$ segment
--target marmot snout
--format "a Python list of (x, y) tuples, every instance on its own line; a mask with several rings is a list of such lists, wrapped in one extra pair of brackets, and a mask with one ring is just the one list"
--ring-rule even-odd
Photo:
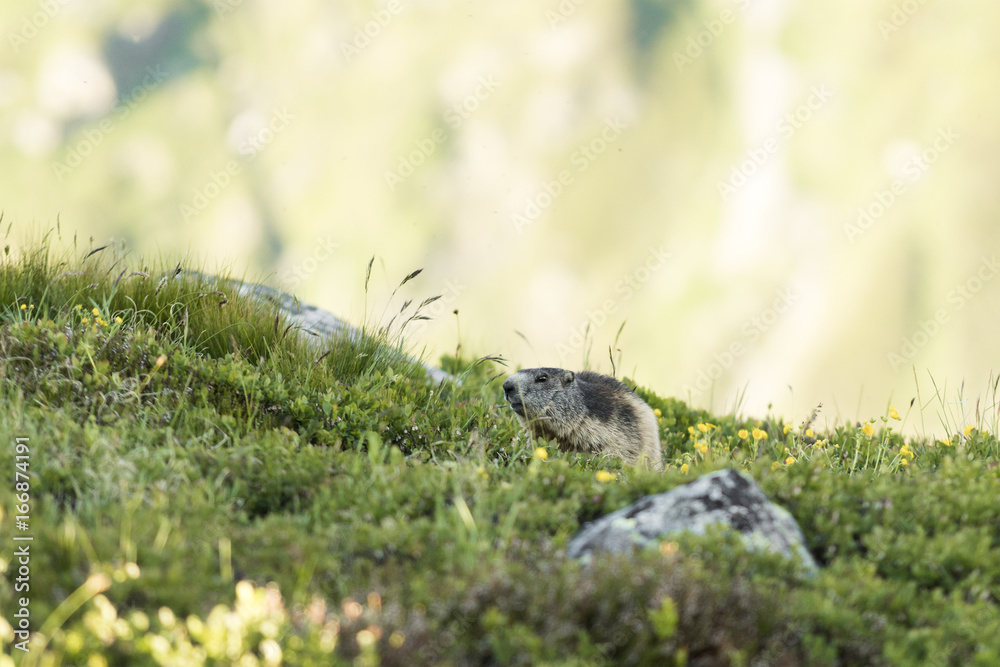
[(562, 450), (615, 456), (630, 464), (642, 463), (658, 470), (662, 469), (658, 422), (651, 408), (626, 386), (613, 378), (589, 371), (576, 373), (564, 369), (547, 367), (520, 370), (509, 377), (503, 384), (505, 398), (531, 435), (556, 440)]

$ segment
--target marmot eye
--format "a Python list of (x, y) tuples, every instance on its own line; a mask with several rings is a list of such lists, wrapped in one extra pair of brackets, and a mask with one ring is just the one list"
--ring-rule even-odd
[(535, 381), (538, 382), (543, 382), (547, 381), (548, 377), (545, 373), (541, 373), (537, 375), (536, 376)]

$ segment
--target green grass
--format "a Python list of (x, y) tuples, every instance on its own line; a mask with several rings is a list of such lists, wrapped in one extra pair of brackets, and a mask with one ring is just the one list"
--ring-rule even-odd
[[(358, 336), (318, 345), (297, 334), (274, 308), (239, 296), (230, 284), (187, 275), (171, 263), (143, 264), (110, 247), (91, 255), (74, 250), (59, 259), (44, 242), (25, 254), (6, 254), (0, 268), (0, 462), (3, 478), (14, 479), (17, 437), (29, 438), (30, 530), (17, 530), (14, 486), (0, 484), (2, 652), (17, 664), (134, 664), (554, 665), (685, 664), (862, 665), (990, 665), (1000, 663), (1000, 471), (994, 407), (956, 415), (942, 388), (914, 409), (938, 407), (950, 440), (904, 439), (899, 432), (910, 411), (814, 433), (810, 417), (798, 423), (709, 414), (639, 387), (638, 392), (659, 412), (666, 468), (664, 474), (555, 450), (551, 443), (528, 441), (501, 400), (499, 360), (444, 358), (442, 366), (461, 380), (434, 387), (399, 346), (399, 327), (368, 327)], [(647, 554), (597, 558), (588, 568), (564, 558), (564, 546), (581, 525), (650, 493), (664, 492), (708, 471), (730, 466), (748, 470), (797, 519), (822, 570), (811, 578), (778, 556), (747, 552), (733, 535), (683, 536)], [(31, 534), (30, 601), (33, 652), (12, 648), (18, 565), (12, 555), (13, 534)]]

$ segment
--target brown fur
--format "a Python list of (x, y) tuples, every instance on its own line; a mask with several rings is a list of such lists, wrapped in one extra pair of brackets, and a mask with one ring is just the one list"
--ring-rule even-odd
[(562, 450), (614, 456), (632, 465), (642, 463), (662, 471), (658, 423), (652, 409), (631, 390), (613, 378), (588, 371), (578, 373), (558, 368), (535, 368), (517, 371), (504, 382), (504, 395), (525, 427), (533, 436), (556, 440)]

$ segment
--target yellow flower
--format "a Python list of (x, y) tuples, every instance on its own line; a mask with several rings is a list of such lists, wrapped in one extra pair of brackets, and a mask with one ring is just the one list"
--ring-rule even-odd
[(697, 435), (697, 434), (694, 427), (688, 427), (688, 431), (691, 436), (693, 437)]
[(92, 310), (92, 314), (96, 317), (100, 315), (100, 312), (98, 308), (94, 307)]
[(788, 456), (785, 460), (784, 462), (786, 466), (790, 466), (796, 462), (796, 459), (792, 456)]
[(655, 416), (659, 418), (660, 417), (662, 416), (662, 413), (660, 409), (658, 408), (657, 408), (653, 410)]
[(659, 543), (658, 548), (659, 552), (664, 556), (668, 556), (672, 555), (677, 552), (679, 548), (679, 544), (676, 542), (668, 542), (664, 541)]
[(747, 439), (748, 435), (749, 435), (747, 430), (745, 429), (740, 429), (737, 434), (739, 438), (744, 440)]
[(805, 436), (810, 438), (814, 437), (814, 432), (811, 428), (807, 428), (805, 432)]
[(21, 304), (20, 307), (21, 310), (25, 310), (27, 308), (26, 304)]
[(901, 465), (905, 466), (909, 465), (909, 463), (908, 459), (904, 458), (901, 458)]
[(952, 446), (952, 443), (950, 439), (946, 440), (943, 439), (938, 441), (944, 446)]
[(88, 318), (82, 318), (81, 322), (85, 324), (89, 321)]
[(901, 419), (899, 414), (895, 407), (891, 405), (890, 404), (889, 410), (889, 414), (890, 418), (897, 420)]
[(687, 475), (689, 471), (689, 467), (687, 463), (680, 465), (680, 470), (682, 474)]
[(603, 470), (601, 470), (596, 473), (595, 477), (598, 482), (608, 482), (616, 480), (616, 474), (614, 473)]
[(130, 619), (131, 625), (142, 632), (146, 632), (149, 628), (149, 619), (147, 614), (137, 610), (130, 613)]
[(695, 444), (695, 450), (703, 454), (707, 453), (708, 449), (708, 445), (703, 442), (699, 442)]
[(752, 435), (755, 441), (767, 438), (767, 433), (761, 429), (757, 428), (753, 428)]
[(866, 436), (870, 437), (874, 434), (874, 429), (871, 424), (866, 422), (862, 430)]
[(964, 436), (967, 438), (971, 437), (972, 432), (975, 428), (971, 425), (967, 425), (964, 429)]
[(914, 458), (914, 453), (906, 443), (900, 449), (900, 456), (904, 458), (908, 457), (910, 458)]
[(547, 460), (548, 456), (546, 449), (543, 447), (537, 447), (534, 451), (533, 458), (539, 460)]
[(792, 428), (791, 424), (786, 424), (783, 428), (783, 433), (787, 435)]
[(121, 317), (120, 316), (116, 316), (115, 318), (115, 322), (119, 324), (121, 324), (123, 321)]
[(170, 628), (174, 626), (176, 622), (176, 617), (171, 609), (167, 607), (161, 607), (158, 611), (158, 615), (161, 625), (167, 628)]
[(780, 466), (780, 462), (776, 461), (774, 461), (771, 466), (771, 471), (776, 471)]
[(78, 303), (75, 307), (76, 310), (81, 310), (82, 306), (79, 304)]

